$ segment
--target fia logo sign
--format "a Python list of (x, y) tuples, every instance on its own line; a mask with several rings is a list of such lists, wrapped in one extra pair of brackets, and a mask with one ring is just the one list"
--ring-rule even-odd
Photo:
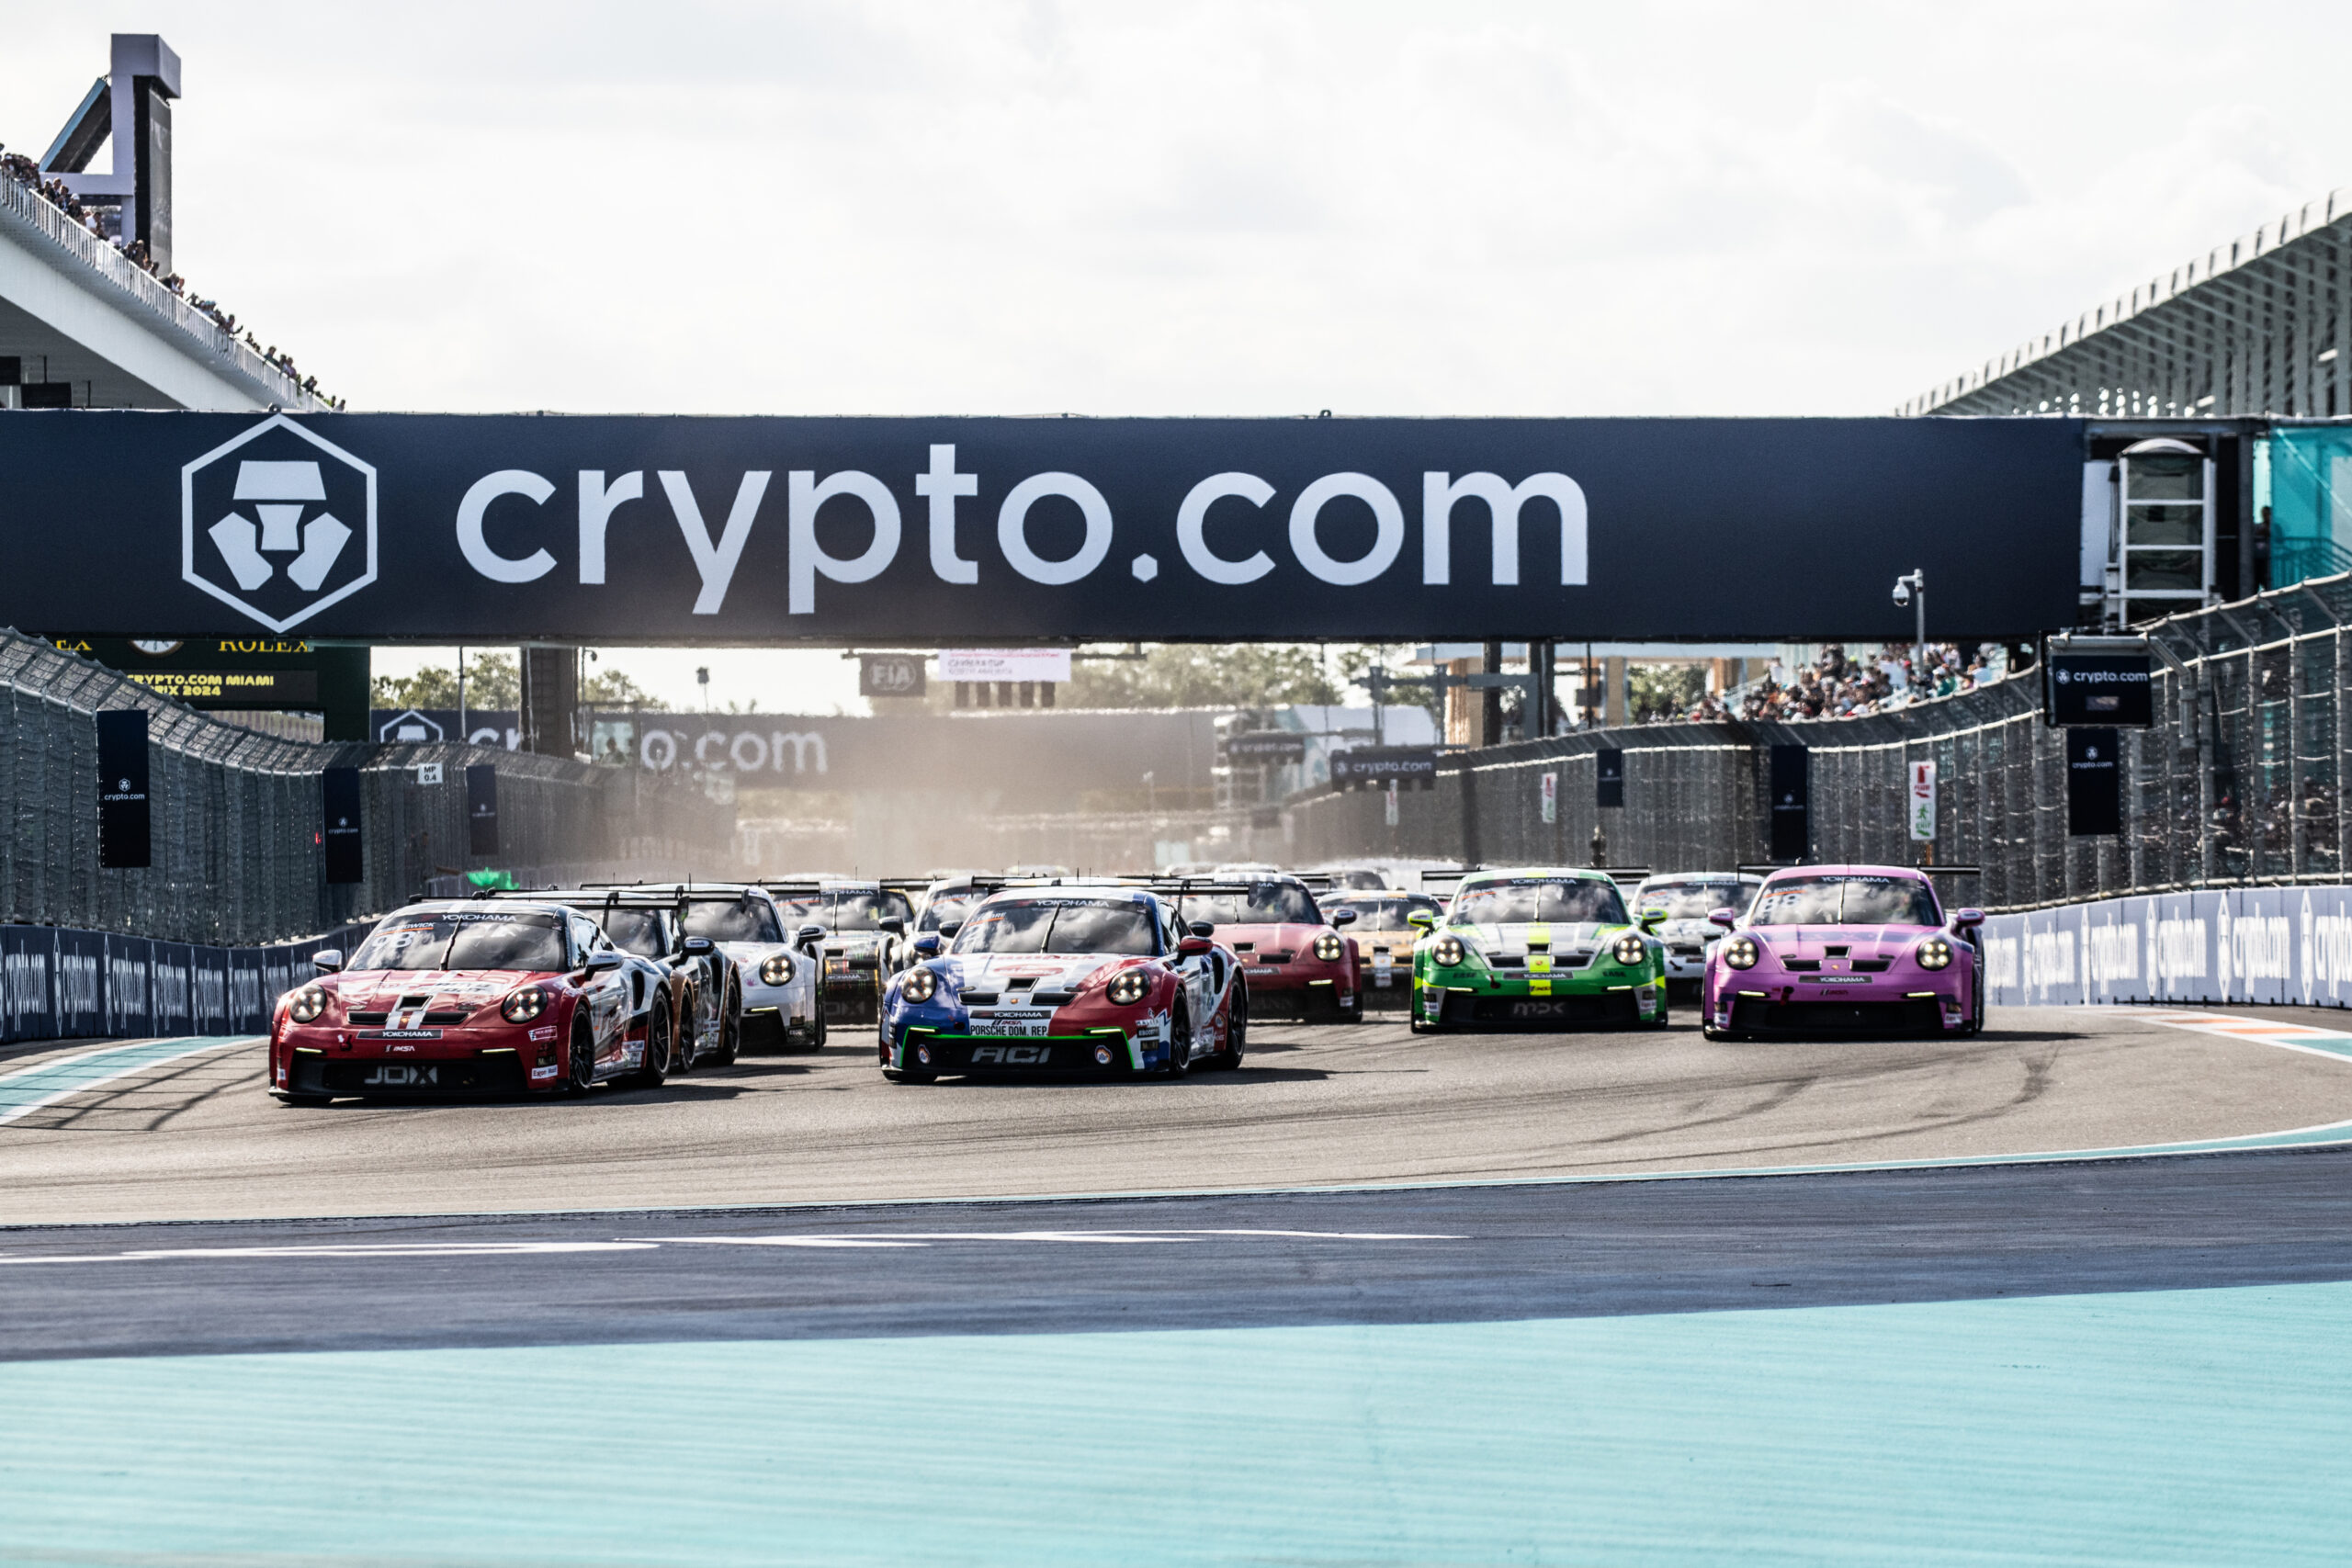
[(374, 468), (279, 413), (185, 466), (182, 475), (183, 579), (270, 629), (281, 633), (374, 581), (377, 575), (377, 477)]

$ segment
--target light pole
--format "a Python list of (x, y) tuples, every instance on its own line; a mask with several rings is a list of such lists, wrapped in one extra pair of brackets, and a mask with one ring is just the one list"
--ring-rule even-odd
[(1913, 676), (1916, 698), (1918, 684), (1926, 675), (1925, 652), (1926, 626), (1924, 574), (1923, 568), (1916, 570), (1897, 579), (1893, 591), (1893, 600), (1897, 606), (1913, 605), (1916, 613)]

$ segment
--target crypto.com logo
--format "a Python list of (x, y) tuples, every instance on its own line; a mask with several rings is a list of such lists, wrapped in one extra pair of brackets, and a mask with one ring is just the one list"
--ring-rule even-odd
[(183, 579), (274, 631), (282, 633), (375, 581), (377, 576), (377, 477), (375, 468), (279, 413), (189, 463), (183, 469)]

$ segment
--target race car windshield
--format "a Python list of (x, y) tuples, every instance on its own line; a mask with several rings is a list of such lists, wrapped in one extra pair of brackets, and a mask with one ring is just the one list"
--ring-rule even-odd
[(823, 920), (835, 931), (877, 931), (880, 919), (893, 918), (911, 923), (914, 916), (910, 900), (902, 893), (888, 889), (876, 892), (843, 893), (831, 896)]
[(1469, 886), (1457, 891), (1449, 918), (1453, 923), (1475, 924), (1531, 923), (1542, 922), (1623, 924), (1628, 920), (1618, 888), (1611, 882), (1580, 878)]
[(1755, 925), (1939, 925), (1942, 919), (1933, 893), (1926, 882), (1911, 878), (1855, 875), (1787, 878), (1764, 887), (1749, 918)]
[(1153, 924), (1147, 906), (1133, 900), (1023, 900), (990, 903), (975, 913), (959, 932), (952, 950), (957, 953), (1030, 953), (1151, 955), (1156, 952)]
[(514, 970), (553, 972), (566, 968), (565, 943), (560, 917), (541, 914), (469, 911), (412, 918), (393, 917), (372, 932), (345, 966), (351, 971), (390, 970)]
[(1208, 922), (1218, 926), (1287, 923), (1321, 924), (1321, 918), (1310, 896), (1301, 887), (1294, 884), (1271, 882), (1252, 885), (1247, 894), (1185, 894), (1181, 900), (1181, 914), (1187, 922)]
[(661, 916), (653, 910), (616, 908), (606, 912), (602, 927), (615, 944), (625, 951), (639, 956), (659, 959), (668, 955)]
[(1661, 911), (1668, 919), (1703, 919), (1716, 908), (1743, 906), (1750, 893), (1747, 886), (1732, 881), (1686, 881), (1653, 885), (1640, 891), (1635, 906), (1640, 913)]
[(1330, 900), (1327, 906), (1327, 914), (1342, 909), (1355, 909), (1358, 917), (1353, 929), (1359, 931), (1404, 931), (1411, 929), (1408, 917), (1416, 912), (1438, 913), (1440, 906), (1434, 898), (1418, 896), (1385, 898), (1338, 898)]
[(978, 900), (978, 894), (968, 893), (944, 893), (935, 896), (928, 902), (921, 919), (919, 929), (922, 931), (935, 931), (944, 924), (963, 921)]
[(695, 900), (688, 904), (684, 924), (687, 934), (718, 942), (778, 942), (784, 940), (774, 910), (765, 901), (746, 897), (735, 900)]

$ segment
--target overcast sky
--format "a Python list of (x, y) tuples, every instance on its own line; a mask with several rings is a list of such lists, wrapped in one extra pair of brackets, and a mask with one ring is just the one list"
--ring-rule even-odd
[[(38, 154), (106, 62), (108, 31), (161, 29), (187, 63), (175, 116), (177, 266), (357, 408), (818, 413), (1873, 413), (2352, 177), (2352, 130), (2339, 85), (2352, 9), (2340, 5), (1555, 5), (884, 3), (737, 4), (59, 5), (0, 2), (0, 141)], [(752, 689), (785, 668), (841, 678), (833, 657), (723, 662)], [(698, 658), (619, 658), (684, 702)]]

